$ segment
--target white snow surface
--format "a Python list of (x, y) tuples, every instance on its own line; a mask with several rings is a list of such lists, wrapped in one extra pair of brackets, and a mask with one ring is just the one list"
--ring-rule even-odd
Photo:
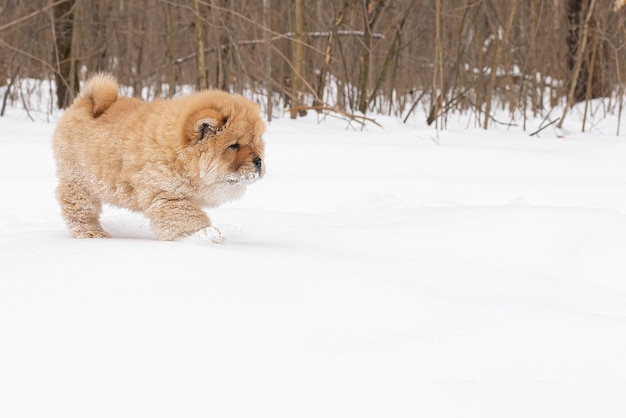
[(50, 140), (54, 122), (30, 122), (18, 112), (0, 120), (0, 416), (9, 418), (160, 417), (283, 417), (287, 418), (408, 417), (626, 417), (626, 140), (615, 135), (616, 118), (598, 119), (591, 133), (578, 133), (581, 123), (574, 118), (565, 134), (548, 129), (533, 137), (517, 128), (488, 130), (468, 129), (461, 122), (439, 133), (428, 127), (377, 117), (384, 129), (369, 124), (364, 130), (333, 118), (318, 124), (315, 115), (295, 121), (280, 119), (270, 123), (265, 137), (267, 175), (239, 201), (207, 212), (226, 239), (222, 246), (195, 239), (179, 242), (157, 242), (143, 216), (107, 206), (101, 220), (113, 239), (75, 240), (66, 229), (54, 196), (56, 182)]

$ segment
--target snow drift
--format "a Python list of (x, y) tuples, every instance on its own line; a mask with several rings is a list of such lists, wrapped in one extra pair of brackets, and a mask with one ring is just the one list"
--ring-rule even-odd
[(519, 131), (488, 131), (454, 128), (438, 133), (422, 126), (407, 127), (391, 119), (378, 118), (386, 127), (355, 131), (336, 119), (317, 125), (314, 115), (300, 121), (274, 120), (266, 133), (268, 174), (243, 199), (209, 213), (227, 240), (222, 246), (199, 241), (157, 242), (141, 215), (106, 207), (102, 222), (115, 238), (108, 240), (73, 240), (66, 230), (54, 199), (55, 177), (50, 147), (51, 123), (25, 123), (16, 116), (0, 119), (0, 372), (0, 415), (4, 417), (351, 417), (617, 417), (626, 414), (623, 398), (626, 384), (626, 142), (601, 130), (615, 121), (601, 121), (593, 134), (569, 134), (563, 140), (547, 129), (538, 139)]

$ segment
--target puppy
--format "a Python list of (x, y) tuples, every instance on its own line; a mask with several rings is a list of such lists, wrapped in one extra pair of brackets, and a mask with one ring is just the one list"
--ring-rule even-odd
[(176, 240), (212, 227), (209, 218), (201, 208), (210, 208), (241, 197), (248, 186), (265, 175), (263, 134), (265, 127), (257, 104), (240, 96), (213, 90), (199, 92), (187, 97), (149, 102), (129, 97), (118, 97), (118, 84), (110, 74), (98, 74), (89, 79), (81, 93), (59, 121), (53, 136), (53, 150), (57, 165), (58, 186), (57, 196), (65, 220), (74, 237), (81, 238), (111, 237), (101, 227), (99, 219), (103, 202), (143, 213), (150, 221), (151, 228), (159, 240)]

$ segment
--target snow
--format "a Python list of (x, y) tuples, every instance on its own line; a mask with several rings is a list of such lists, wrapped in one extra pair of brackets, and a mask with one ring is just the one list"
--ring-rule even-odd
[(437, 132), (418, 123), (403, 125), (393, 119), (377, 117), (384, 130), (370, 124), (363, 130), (331, 117), (318, 125), (315, 115), (297, 121), (273, 120), (266, 133), (267, 175), (240, 200), (208, 213), (227, 241), (222, 246), (200, 241), (156, 242), (143, 216), (107, 206), (102, 224), (115, 238), (108, 240), (76, 240), (69, 237), (54, 197), (55, 179), (50, 140), (54, 122), (29, 122), (18, 112), (0, 120), (0, 416), (5, 417), (458, 417), (623, 417), (626, 413), (626, 168), (626, 142), (615, 134), (616, 118), (597, 119), (592, 133), (577, 133), (581, 122), (572, 117), (564, 139), (549, 129), (534, 137), (518, 129), (466, 130), (464, 121), (452, 122), (449, 130)]

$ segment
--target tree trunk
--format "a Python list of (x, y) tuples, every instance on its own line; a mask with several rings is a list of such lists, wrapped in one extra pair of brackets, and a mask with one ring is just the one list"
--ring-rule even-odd
[[(135, 65), (130, 69), (132, 70), (131, 74), (133, 82), (133, 95), (136, 97), (142, 97), (143, 89), (143, 83), (142, 66), (144, 54), (144, 50), (146, 35), (146, 14), (141, 14), (139, 17), (140, 21), (138, 25), (139, 27), (139, 33), (134, 35), (133, 43), (137, 53), (135, 60)], [(141, 8), (145, 10), (147, 5), (145, 0), (143, 0)]]
[(502, 34), (501, 39), (499, 39), (494, 42), (495, 46), (494, 56), (491, 68), (491, 71), (486, 94), (485, 110), (483, 122), (483, 129), (487, 129), (490, 116), (492, 103), (495, 99), (494, 94), (495, 83), (498, 71), (498, 68), (501, 64), (501, 55), (503, 47), (507, 44), (509, 35), (512, 28), (518, 1), (516, 0), (510, 2), (511, 10), (504, 28), (499, 28), (498, 35), (500, 38), (500, 30), (502, 30)]
[[(573, 104), (587, 100), (589, 91), (591, 99), (604, 96), (603, 67), (602, 62), (603, 54), (585, 47), (591, 43), (589, 38), (595, 35), (591, 32), (596, 30), (598, 25), (592, 8), (594, 0), (567, 0), (567, 15), (569, 26), (567, 38), (568, 56), (568, 67), (570, 74), (570, 83), (574, 83), (573, 98)], [(577, 57), (581, 54), (578, 73), (576, 74)], [(596, 42), (596, 48), (601, 46)]]
[(272, 121), (273, 104), (272, 97), (273, 86), (272, 85), (272, 47), (270, 38), (271, 24), (270, 13), (271, 7), (270, 0), (263, 0), (263, 9), (264, 35), (266, 47), (265, 64), (265, 85), (267, 97), (267, 118), (268, 122)]
[(174, 26), (172, 12), (172, 5), (167, 2), (165, 11), (166, 29), (166, 52), (167, 62), (166, 73), (168, 88), (167, 97), (173, 97), (176, 90), (176, 76), (175, 71), (176, 69), (172, 62), (174, 58), (175, 51), (174, 32)]
[(74, 24), (74, 10), (75, 0), (69, 0), (65, 2), (56, 4), (53, 8), (55, 51), (56, 55), (54, 59), (56, 69), (55, 76), (57, 91), (57, 105), (59, 109), (64, 109), (70, 105), (78, 89), (78, 80), (76, 68), (76, 61), (72, 53), (72, 44)]
[[(568, 58), (568, 64), (571, 73), (569, 86), (566, 103), (564, 107), (562, 116), (558, 124), (558, 128), (562, 128), (567, 112), (574, 104), (585, 100), (589, 78), (589, 61), (587, 55), (587, 45), (589, 38), (589, 29), (593, 14), (596, 0), (568, 0), (567, 6), (568, 18), (570, 24), (570, 28), (568, 34), (568, 44), (570, 55)], [(575, 53), (574, 57), (571, 56), (572, 48)], [(574, 18), (577, 18), (577, 23), (574, 25)]]
[(215, 63), (215, 85), (218, 89), (227, 90), (227, 87), (225, 82), (224, 65), (224, 55), (222, 45), (222, 38), (220, 35), (224, 30), (221, 20), (219, 7), (216, 7), (215, 0), (211, 0), (210, 3), (211, 28), (212, 38), (217, 44), (215, 47), (216, 62)]
[[(431, 110), (427, 119), (427, 124), (430, 125), (434, 122), (438, 122), (438, 117), (440, 113), (440, 109), (443, 104), (444, 91), (443, 80), (443, 48), (441, 36), (442, 14), (442, 0), (436, 0), (435, 11), (435, 52), (433, 70), (432, 93), (433, 102), (431, 106)], [(440, 127), (438, 123), (436, 123), (436, 128), (439, 129)]]
[(369, 104), (369, 100), (368, 89), (369, 91), (372, 42), (372, 35), (376, 22), (380, 16), (385, 5), (384, 0), (363, 0), (363, 9), (365, 24), (365, 28), (363, 37), (364, 51), (362, 58), (362, 68), (359, 86), (359, 102), (358, 107), (359, 111), (365, 114)]
[[(402, 33), (411, 10), (417, 0), (411, 0), (402, 14), (403, 17), (397, 25), (390, 48), (389, 48), (386, 56), (380, 66), (380, 70), (369, 96), (368, 102), (371, 102), (376, 96), (381, 88), (386, 77), (389, 69), (397, 61), (402, 45)], [(393, 99), (394, 84), (393, 79), (391, 80), (388, 101), (391, 103)]]
[(298, 114), (297, 108), (302, 104), (300, 98), (303, 82), (305, 63), (305, 46), (304, 29), (303, 6), (303, 0), (296, 0), (295, 2), (294, 39), (292, 43), (293, 44), (292, 73), (291, 79), (292, 85), (292, 109), (290, 113), (291, 120), (297, 118)]
[(196, 35), (197, 56), (198, 74), (198, 83), (200, 89), (205, 89), (208, 87), (205, 57), (204, 38), (204, 30), (203, 32), (204, 19), (201, 17), (199, 0), (194, 0), (195, 23)]
[(326, 44), (324, 62), (319, 73), (316, 91), (316, 98), (314, 99), (313, 106), (321, 106), (325, 103), (324, 96), (324, 90), (326, 86), (326, 79), (329, 72), (331, 61), (332, 63), (332, 48), (337, 31), (344, 19), (345, 12), (349, 5), (349, 1), (346, 1), (343, 6), (329, 31)]

